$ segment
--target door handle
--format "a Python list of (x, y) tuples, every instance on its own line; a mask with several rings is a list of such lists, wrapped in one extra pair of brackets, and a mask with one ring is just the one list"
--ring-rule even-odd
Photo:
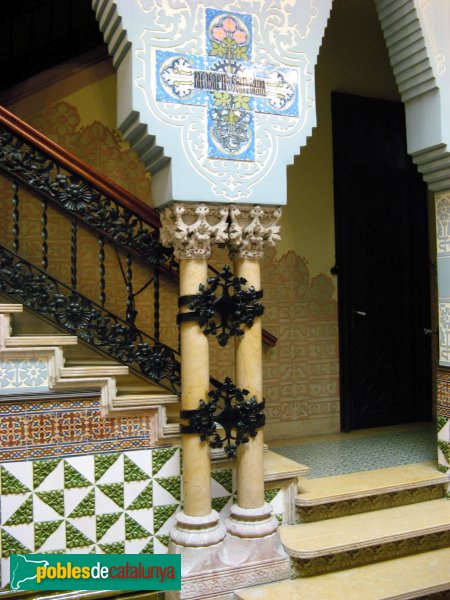
[(367, 313), (363, 311), (357, 310), (353, 310), (352, 312), (357, 315), (362, 316), (367, 316)]
[(429, 336), (436, 335), (438, 334), (438, 330), (427, 328), (426, 327), (423, 331), (424, 335)]

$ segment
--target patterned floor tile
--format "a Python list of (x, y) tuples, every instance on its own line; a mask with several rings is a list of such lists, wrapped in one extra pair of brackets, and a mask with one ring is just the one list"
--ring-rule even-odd
[(346, 440), (306, 443), (295, 446), (278, 447), (274, 448), (275, 452), (306, 465), (311, 468), (310, 477), (315, 478), (353, 472), (369, 470), (436, 459), (436, 434), (434, 426), (430, 425), (428, 429), (385, 434), (371, 435)]

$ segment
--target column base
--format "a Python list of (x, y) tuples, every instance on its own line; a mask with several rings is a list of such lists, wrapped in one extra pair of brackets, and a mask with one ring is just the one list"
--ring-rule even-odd
[(225, 528), (218, 521), (218, 514), (214, 511), (206, 517), (190, 517), (181, 512), (177, 516), (177, 526), (171, 534), (169, 552), (182, 554), (182, 590), (166, 592), (166, 600), (210, 599), (221, 600), (233, 600), (234, 592), (238, 589), (290, 578), (291, 573), (290, 560), (282, 547), (278, 531), (278, 522), (271, 514), (272, 508), (267, 503), (257, 509), (243, 509), (236, 505), (232, 505), (230, 517), (226, 522), (227, 533), (225, 538)]
[(221, 554), (224, 565), (240, 565), (270, 560), (287, 558), (279, 537), (277, 520), (272, 515), (272, 507), (266, 503), (262, 507), (255, 509), (245, 509), (235, 505), (231, 506), (230, 516), (225, 523), (228, 533)]
[(219, 568), (222, 563), (220, 559), (220, 553), (226, 533), (226, 529), (219, 519), (217, 511), (213, 510), (207, 516), (195, 517), (187, 515), (182, 511), (176, 514), (177, 524), (170, 534), (169, 553), (182, 555), (182, 577), (189, 574), (203, 572)]
[(228, 532), (234, 536), (242, 538), (261, 538), (272, 534), (277, 531), (278, 527), (277, 519), (272, 514), (272, 508), (267, 502), (261, 508), (243, 508), (233, 503), (230, 512), (230, 516), (226, 521), (226, 527)]

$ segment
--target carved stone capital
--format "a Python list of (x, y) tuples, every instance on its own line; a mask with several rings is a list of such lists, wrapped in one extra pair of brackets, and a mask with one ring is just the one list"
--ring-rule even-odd
[(281, 216), (281, 207), (242, 206), (230, 205), (230, 215), (231, 223), (229, 229), (229, 239), (228, 244), (230, 251), (230, 255), (232, 259), (246, 258), (252, 258), (261, 259), (264, 255), (264, 249), (266, 245), (274, 246), (281, 238), (279, 234), (280, 228), (278, 222)]
[(211, 253), (211, 248), (213, 243), (221, 244), (228, 240), (228, 225), (227, 220), (229, 211), (227, 206), (184, 203), (175, 203), (161, 210), (161, 242), (167, 246), (173, 246), (175, 259), (208, 259)]

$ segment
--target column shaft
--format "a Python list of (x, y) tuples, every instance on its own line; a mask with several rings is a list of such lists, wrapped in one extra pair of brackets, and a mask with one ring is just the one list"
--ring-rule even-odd
[[(209, 348), (207, 339), (196, 322), (183, 322), (181, 326), (181, 396), (182, 410), (198, 409), (200, 399), (206, 400), (209, 389)], [(200, 440), (200, 436), (196, 434), (183, 434), (183, 484), (184, 514), (191, 516), (205, 516), (211, 512), (211, 495), (210, 491), (211, 481), (211, 474), (209, 444)], [(207, 261), (202, 259), (185, 259), (180, 261), (180, 296), (198, 293), (199, 285), (206, 282), (207, 276)]]
[[(261, 508), (264, 503), (263, 429), (259, 429), (256, 438), (251, 438), (249, 442), (240, 446), (237, 455), (237, 503), (240, 508)], [(256, 317), (252, 328), (245, 328), (245, 334), (236, 340), (236, 385), (240, 388), (246, 389), (261, 402), (263, 398), (262, 353), (262, 318)], [(260, 264), (258, 259), (247, 258), (234, 260), (234, 271), (236, 276), (243, 277), (257, 290), (261, 290), (260, 271)]]

